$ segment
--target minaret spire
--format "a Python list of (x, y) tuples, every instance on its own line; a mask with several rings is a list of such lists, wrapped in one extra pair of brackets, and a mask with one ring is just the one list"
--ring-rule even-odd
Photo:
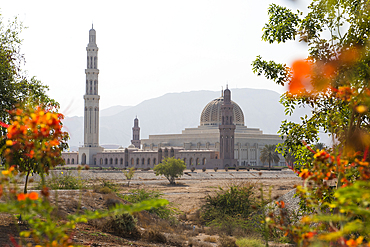
[(134, 127), (132, 129), (133, 138), (132, 138), (131, 142), (135, 147), (140, 149), (141, 144), (140, 137), (140, 132), (139, 121), (136, 115), (136, 118), (134, 120)]
[(93, 155), (103, 150), (99, 145), (99, 103), (100, 97), (98, 94), (98, 77), (99, 73), (98, 64), (98, 48), (96, 44), (96, 31), (93, 29), (89, 29), (89, 42), (86, 48), (87, 54), (87, 67), (85, 70), (86, 79), (86, 83), (84, 99), (84, 143), (83, 147), (79, 151), (79, 159), (82, 164), (96, 165), (96, 160), (92, 160), (94, 159)]

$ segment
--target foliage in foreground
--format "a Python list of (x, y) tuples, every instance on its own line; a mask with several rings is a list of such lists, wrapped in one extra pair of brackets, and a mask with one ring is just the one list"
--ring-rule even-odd
[(186, 165), (185, 165), (183, 160), (174, 158), (175, 157), (165, 157), (160, 164), (156, 165), (153, 169), (156, 175), (163, 175), (167, 178), (170, 183), (171, 184), (175, 184), (175, 180), (183, 175), (183, 171), (186, 169)]
[[(300, 41), (306, 42), (309, 48), (309, 54), (306, 59), (295, 61), (290, 68), (283, 64), (265, 61), (259, 56), (253, 63), (253, 70), (259, 75), (263, 74), (268, 78), (281, 85), (288, 84), (289, 91), (282, 96), (281, 101), (287, 114), (292, 114), (297, 107), (310, 107), (311, 115), (302, 116), (300, 124), (283, 120), (279, 133), (286, 136), (284, 143), (279, 146), (280, 150), (285, 156), (290, 153), (294, 156), (296, 165), (295, 170), (304, 181), (303, 185), (296, 188), (301, 200), (302, 219), (295, 225), (289, 225), (275, 217), (267, 217), (266, 221), (271, 229), (279, 229), (301, 246), (367, 246), (370, 241), (370, 217), (369, 213), (370, 175), (369, 159), (370, 135), (370, 89), (369, 85), (370, 71), (370, 28), (370, 2), (366, 0), (350, 0), (338, 1), (312, 0), (306, 15), (299, 11), (297, 15), (287, 8), (272, 4), (268, 7), (269, 21), (264, 28), (263, 39), (269, 43), (293, 40), (298, 36)], [(312, 150), (313, 145), (318, 142), (319, 128), (332, 136), (332, 147), (319, 150)], [(277, 202), (282, 211), (285, 206), (283, 202)]]
[[(52, 214), (56, 207), (51, 204), (49, 196), (49, 188), (45, 186), (44, 172), (47, 172), (49, 167), (52, 167), (59, 158), (54, 156), (60, 154), (59, 145), (59, 141), (56, 136), (64, 135), (60, 132), (61, 126), (60, 118), (40, 106), (36, 108), (36, 113), (34, 108), (30, 108), (22, 110), (18, 109), (14, 110), (17, 116), (21, 119), (23, 124), (20, 124), (20, 120), (14, 118), (7, 127), (8, 133), (6, 142), (5, 157), (6, 157), (5, 164), (8, 169), (1, 172), (0, 183), (0, 196), (5, 202), (0, 204), (0, 212), (3, 212), (22, 216), (22, 219), (28, 223), (28, 230), (21, 232), (22, 242), (25, 244), (23, 237), (32, 237), (35, 243), (45, 246), (69, 246), (73, 245), (71, 234), (77, 223), (99, 218), (107, 217), (151, 209), (153, 207), (159, 207), (167, 204), (167, 200), (159, 199), (144, 201), (139, 203), (130, 205), (125, 205), (121, 204), (104, 211), (86, 211), (66, 216), (68, 221), (58, 221)], [(40, 169), (41, 183), (41, 194), (36, 192), (26, 193), (20, 193), (17, 184), (17, 178), (19, 167), (20, 157), (15, 154), (21, 153), (37, 164)], [(78, 184), (78, 182), (69, 183), (73, 176), (67, 175), (62, 177), (68, 186)], [(30, 133), (34, 133), (38, 138), (23, 139)], [(45, 122), (36, 120), (45, 116)], [(60, 183), (57, 183), (59, 188)]]

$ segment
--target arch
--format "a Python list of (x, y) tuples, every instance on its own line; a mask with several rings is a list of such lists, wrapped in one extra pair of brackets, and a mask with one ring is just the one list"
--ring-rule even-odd
[(153, 165), (156, 165), (156, 158), (154, 158), (153, 161)]
[(194, 164), (192, 164), (193, 162), (193, 158), (190, 158), (189, 163), (190, 166)]
[(202, 165), (205, 165), (206, 163), (206, 158), (203, 158)]
[(200, 165), (199, 158), (196, 158), (196, 165)]
[(71, 159), (71, 164), (74, 164), (74, 158)]
[(100, 161), (100, 165), (103, 165), (103, 158), (101, 158)]
[(120, 158), (120, 165), (123, 165), (123, 158)]
[(118, 165), (118, 158), (115, 158), (115, 165)]
[(136, 165), (139, 165), (140, 159), (138, 157), (136, 160)]
[(113, 158), (110, 158), (110, 165), (114, 164), (113, 163)]
[(68, 157), (67, 161), (67, 164), (70, 164), (70, 159)]
[(148, 158), (147, 161), (147, 165), (150, 165), (150, 158)]
[(186, 160), (186, 158), (183, 158), (184, 164), (187, 165)]
[(108, 158), (105, 158), (105, 164), (108, 165)]
[(142, 165), (146, 164), (145, 163), (145, 158), (142, 158)]
[(131, 158), (131, 165), (134, 165), (134, 158)]
[(85, 165), (86, 163), (86, 155), (84, 152), (82, 155), (81, 164)]

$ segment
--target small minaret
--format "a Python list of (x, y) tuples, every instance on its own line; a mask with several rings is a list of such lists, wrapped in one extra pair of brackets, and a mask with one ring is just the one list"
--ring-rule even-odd
[(98, 94), (98, 77), (99, 73), (98, 66), (98, 48), (96, 42), (96, 32), (92, 27), (89, 31), (89, 42), (86, 48), (87, 54), (87, 68), (85, 69), (86, 81), (84, 100), (84, 145), (79, 149), (79, 153), (81, 164), (96, 165), (96, 160), (93, 160), (93, 155), (102, 150), (102, 149), (99, 145), (99, 103), (100, 97)]
[(140, 137), (140, 132), (139, 121), (137, 117), (134, 120), (134, 127), (132, 129), (133, 137), (131, 141), (131, 142), (135, 147), (140, 149), (141, 144)]
[(221, 116), (222, 118), (221, 125), (219, 125), (220, 139), (220, 159), (223, 160), (223, 165), (233, 166), (237, 162), (234, 158), (234, 134), (236, 126), (233, 121), (233, 106), (231, 102), (231, 92), (227, 86), (224, 91), (223, 98), (223, 102), (221, 106)]

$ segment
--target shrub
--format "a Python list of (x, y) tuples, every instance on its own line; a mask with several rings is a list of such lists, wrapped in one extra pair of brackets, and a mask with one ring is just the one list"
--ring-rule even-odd
[(204, 166), (202, 169), (203, 172), (206, 172), (206, 168)]
[(110, 181), (106, 179), (98, 179), (99, 184), (95, 186), (94, 187), (94, 192), (105, 194), (108, 194), (113, 192), (117, 192), (118, 188), (117, 184), (113, 183)]
[(228, 171), (229, 170), (226, 166), (225, 169), (225, 171)]
[(123, 237), (131, 237), (136, 239), (141, 237), (141, 233), (138, 230), (136, 226), (136, 221), (134, 217), (132, 215), (128, 214), (120, 214), (122, 215), (118, 215), (110, 217), (108, 221), (106, 222), (105, 227), (107, 230), (113, 232), (115, 235)]
[[(48, 187), (53, 190), (63, 189), (66, 190), (71, 190), (82, 189), (87, 187), (87, 181), (82, 179), (78, 176), (72, 175), (71, 171), (62, 171), (64, 172), (57, 173), (59, 175), (55, 173), (51, 173), (51, 178), (46, 179), (45, 182), (45, 186)], [(42, 180), (41, 179), (36, 187), (36, 189), (41, 189), (43, 188), (42, 184)]]
[(253, 238), (239, 238), (241, 239), (237, 239), (236, 242), (237, 246), (242, 247), (264, 247), (265, 245), (261, 240)]
[(234, 238), (223, 235), (220, 239), (219, 237), (219, 241), (220, 245), (218, 246), (225, 247), (238, 247), (237, 243), (236, 245), (236, 240)]
[(191, 171), (194, 172), (195, 171), (195, 167), (191, 167)]
[(216, 167), (215, 166), (214, 171), (217, 172), (218, 168)]
[[(160, 199), (163, 194), (160, 192), (156, 190), (138, 189), (134, 189), (129, 191), (131, 193), (128, 195), (121, 196), (123, 199), (132, 203), (138, 203), (145, 200), (156, 199)], [(170, 208), (166, 206), (162, 206), (162, 207), (153, 208), (149, 210), (147, 210), (151, 213), (156, 214), (159, 218), (164, 219), (170, 220), (171, 221), (175, 221), (175, 216), (174, 218), (175, 213), (174, 209)]]
[(240, 184), (233, 183), (224, 189), (222, 188), (215, 194), (207, 196), (205, 204), (201, 207), (200, 218), (206, 225), (210, 226), (219, 232), (231, 235), (243, 236), (248, 233), (260, 228), (255, 226), (259, 222), (257, 218), (259, 216), (252, 213), (256, 212), (260, 207), (260, 203), (255, 200), (254, 197), (255, 189), (253, 184), (245, 183), (238, 183)]

